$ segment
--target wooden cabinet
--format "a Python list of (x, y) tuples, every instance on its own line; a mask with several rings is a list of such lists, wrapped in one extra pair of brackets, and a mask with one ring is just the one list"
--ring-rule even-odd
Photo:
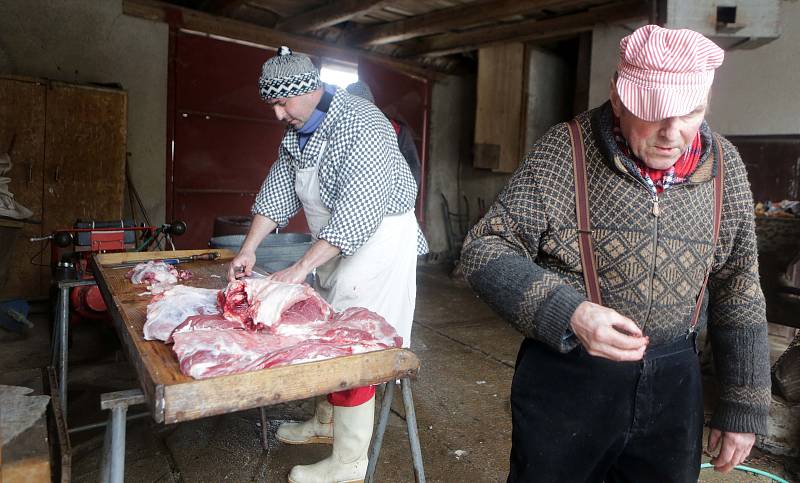
[(15, 297), (30, 297), (47, 293), (50, 277), (50, 250), (41, 243), (31, 243), (28, 238), (46, 235), (58, 229), (71, 227), (78, 218), (101, 220), (122, 218), (127, 128), (127, 96), (124, 91), (20, 78), (0, 77), (0, 150), (8, 150), (13, 164), (9, 188), (19, 202), (34, 212), (33, 218), (41, 224), (26, 223), (16, 241), (7, 283), (0, 290), (0, 299)]

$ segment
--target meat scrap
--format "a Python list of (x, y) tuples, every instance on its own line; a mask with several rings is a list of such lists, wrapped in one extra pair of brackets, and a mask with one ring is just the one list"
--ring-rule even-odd
[(145, 340), (152, 340), (156, 339), (168, 342), (173, 331), (191, 316), (200, 315), (220, 315), (218, 302), (220, 290), (199, 288), (181, 285), (177, 285), (153, 297), (147, 307), (147, 315), (143, 330)]
[(178, 270), (174, 265), (168, 264), (160, 260), (152, 260), (147, 262), (137, 264), (136, 266), (126, 273), (126, 278), (130, 279), (133, 284), (147, 284), (151, 292), (157, 294), (165, 291), (182, 280), (186, 280), (191, 279), (193, 275), (191, 271), (185, 270)]

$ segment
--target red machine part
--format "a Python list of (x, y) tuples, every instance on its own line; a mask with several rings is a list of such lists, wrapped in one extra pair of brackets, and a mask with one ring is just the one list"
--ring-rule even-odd
[(76, 323), (78, 319), (84, 319), (104, 321), (110, 321), (110, 317), (108, 313), (107, 308), (99, 289), (95, 284), (88, 286), (84, 286), (74, 287), (70, 294), (71, 303), (74, 317), (72, 321)]
[(117, 231), (92, 231), (90, 234), (91, 248), (93, 252), (116, 251), (122, 251), (125, 249), (124, 238), (125, 232), (121, 229)]

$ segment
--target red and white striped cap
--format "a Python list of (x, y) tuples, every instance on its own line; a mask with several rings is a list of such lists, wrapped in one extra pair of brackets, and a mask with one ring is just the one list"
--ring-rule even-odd
[(648, 121), (654, 121), (687, 114), (706, 101), (714, 76), (714, 70), (723, 63), (724, 51), (709, 39), (694, 31), (686, 29), (667, 29), (654, 25), (645, 25), (620, 41), (620, 60), (617, 68), (618, 76), (616, 83), (617, 92), (624, 106), (638, 118)]

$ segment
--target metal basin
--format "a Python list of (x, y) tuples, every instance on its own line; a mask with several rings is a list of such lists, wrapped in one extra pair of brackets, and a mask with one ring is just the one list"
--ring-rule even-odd
[[(297, 261), (310, 247), (313, 242), (311, 235), (296, 233), (273, 233), (266, 237), (256, 250), (256, 266), (270, 273), (285, 269)], [(246, 235), (226, 235), (211, 238), (208, 245), (212, 248), (226, 248), (238, 253)]]

